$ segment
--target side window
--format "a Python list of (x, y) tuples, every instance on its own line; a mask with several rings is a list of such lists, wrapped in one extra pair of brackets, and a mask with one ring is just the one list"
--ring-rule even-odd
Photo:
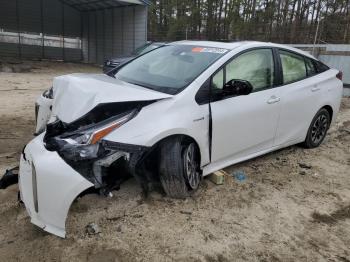
[(246, 52), (239, 56), (235, 58), (225, 66), (212, 77), (212, 85), (211, 83), (213, 94), (214, 96), (221, 93), (225, 81), (227, 82), (233, 79), (247, 80), (252, 84), (253, 88), (253, 92), (259, 91), (273, 87), (274, 83), (274, 67), (273, 54), (271, 49), (268, 49), (258, 49)]
[(224, 69), (222, 69), (219, 71), (213, 76), (212, 81), (212, 88), (214, 91), (217, 90), (222, 90), (224, 83)]
[(305, 57), (305, 62), (307, 73), (308, 76), (312, 76), (317, 74), (317, 72), (314, 64), (312, 60), (308, 58)]
[(252, 84), (253, 88), (253, 92), (259, 91), (273, 87), (274, 81), (274, 69), (273, 54), (271, 49), (258, 49), (246, 52), (234, 59), (226, 65), (226, 82), (235, 79), (247, 80)]
[(282, 50), (279, 51), (282, 65), (283, 75), (283, 83), (286, 84), (300, 80), (306, 78), (307, 75), (305, 62), (303, 56), (298, 55), (293, 53)]

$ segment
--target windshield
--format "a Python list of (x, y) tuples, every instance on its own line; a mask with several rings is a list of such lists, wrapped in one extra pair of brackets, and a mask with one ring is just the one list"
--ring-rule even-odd
[(148, 52), (161, 46), (157, 44), (151, 44), (136, 54), (139, 55), (140, 55)]
[(150, 43), (146, 43), (136, 48), (131, 54), (137, 56), (135, 55), (140, 55), (143, 51), (143, 50), (147, 48), (152, 44)]
[(184, 88), (215, 61), (228, 51), (227, 49), (202, 47), (186, 45), (168, 45), (156, 49), (137, 58), (124, 66), (116, 73), (115, 77), (123, 81), (138, 85), (158, 91), (170, 94), (176, 94)]

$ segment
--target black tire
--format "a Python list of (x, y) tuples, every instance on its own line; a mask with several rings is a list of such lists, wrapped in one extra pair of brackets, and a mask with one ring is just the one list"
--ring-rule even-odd
[[(170, 197), (183, 199), (193, 194), (199, 186), (201, 178), (201, 175), (199, 171), (198, 150), (194, 143), (185, 143), (181, 137), (173, 137), (163, 142), (160, 148), (160, 161), (159, 170), (160, 180), (164, 190), (166, 194)], [(185, 152), (188, 152), (189, 148), (195, 148), (195, 159), (198, 161), (193, 161), (193, 168), (195, 168), (196, 174), (196, 183), (191, 186), (185, 169), (185, 161), (184, 156)]]
[(314, 148), (319, 146), (323, 141), (329, 128), (330, 124), (330, 120), (331, 120), (329, 112), (324, 108), (321, 108), (317, 113), (311, 122), (306, 138), (302, 145), (307, 148)]

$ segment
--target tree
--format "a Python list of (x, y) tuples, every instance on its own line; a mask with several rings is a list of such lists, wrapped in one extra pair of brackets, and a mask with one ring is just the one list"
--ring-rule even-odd
[(194, 0), (190, 1), (184, 0), (154, 0), (149, 9), (148, 27), (150, 40), (171, 41), (187, 38), (192, 39), (224, 40), (228, 41), (237, 40), (259, 40), (286, 43), (312, 43), (316, 33), (317, 24), (320, 23), (317, 41), (336, 43), (350, 43), (350, 0)]

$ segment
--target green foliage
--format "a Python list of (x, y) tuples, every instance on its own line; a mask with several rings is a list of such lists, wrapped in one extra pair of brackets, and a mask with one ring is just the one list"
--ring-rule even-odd
[(350, 0), (233, 0), (154, 0), (149, 9), (149, 16), (148, 27), (150, 40), (169, 41), (184, 39), (202, 39), (231, 41), (236, 40), (250, 40), (269, 41), (285, 43), (314, 43), (318, 24), (317, 42), (342, 43), (350, 43)]

